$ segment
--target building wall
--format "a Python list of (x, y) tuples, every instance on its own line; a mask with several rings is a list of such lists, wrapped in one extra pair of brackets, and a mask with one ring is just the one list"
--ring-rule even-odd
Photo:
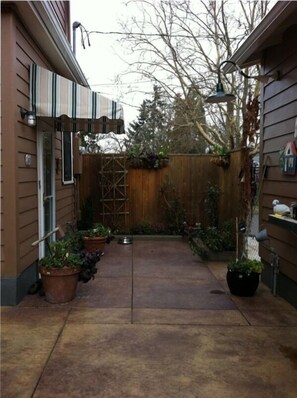
[[(55, 66), (48, 63), (46, 56), (46, 49), (40, 49), (35, 43), (34, 38), (29, 35), (24, 26), (12, 7), (3, 7), (1, 11), (1, 69), (2, 91), (2, 116), (2, 135), (1, 214), (1, 268), (2, 304), (16, 304), (27, 291), (29, 286), (36, 280), (37, 272), (36, 262), (38, 258), (38, 248), (31, 246), (32, 242), (38, 239), (38, 192), (37, 169), (37, 128), (27, 126), (26, 121), (21, 118), (20, 108), (29, 109), (29, 74), (30, 64), (34, 62), (50, 70), (55, 70)], [(61, 171), (56, 173), (56, 224), (65, 226), (66, 222), (72, 221), (75, 216), (74, 191), (74, 184), (62, 186), (62, 176)], [(53, 127), (49, 126), (55, 135), (55, 159), (62, 159), (61, 144), (61, 132), (54, 132)], [(32, 163), (30, 167), (25, 166), (25, 154), (31, 155)], [(69, 25), (69, 15), (64, 17), (64, 26)], [(4, 297), (7, 290), (10, 297)], [(70, 7), (64, 5), (64, 11)], [(63, 9), (60, 9), (61, 18)], [(58, 9), (58, 4), (54, 7)]]
[[(296, 45), (297, 29), (297, 24), (286, 31), (281, 43), (267, 49), (263, 55), (263, 66), (265, 74), (280, 70), (281, 79), (267, 84), (263, 90), (263, 100), (262, 107), (263, 111), (262, 154), (262, 193), (260, 207), (260, 228), (266, 227), (271, 240), (260, 245), (260, 255), (268, 265), (272, 259), (268, 247), (273, 247), (278, 255), (280, 270), (278, 286), (278, 292), (297, 306), (297, 235), (268, 222), (268, 215), (272, 213), (272, 200), (277, 199), (288, 206), (293, 202), (297, 202), (297, 175), (289, 176), (282, 174), (279, 164), (279, 157), (281, 148), (294, 139), (294, 133), (297, 114), (297, 49)], [(264, 280), (270, 285), (272, 280), (272, 267), (267, 266), (263, 276)]]
[(70, 2), (68, 1), (50, 1), (51, 4), (57, 18), (63, 30), (69, 41), (70, 43), (70, 33), (71, 35), (70, 24), (69, 14), (70, 12)]

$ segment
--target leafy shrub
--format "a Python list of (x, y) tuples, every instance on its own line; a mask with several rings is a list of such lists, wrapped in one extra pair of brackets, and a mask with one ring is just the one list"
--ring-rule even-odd
[[(209, 251), (216, 252), (229, 251), (235, 249), (235, 238), (232, 233), (231, 222), (225, 222), (221, 228), (214, 227), (210, 227), (204, 228), (200, 225), (196, 228), (192, 230), (190, 238), (190, 246), (194, 254), (199, 255), (202, 259), (206, 260), (208, 257)], [(201, 243), (198, 242), (201, 240)]]
[(243, 258), (237, 261), (235, 260), (230, 260), (227, 266), (228, 270), (246, 273), (252, 273), (250, 272), (261, 273), (263, 270), (264, 266), (262, 262), (257, 260), (253, 260), (245, 258)]

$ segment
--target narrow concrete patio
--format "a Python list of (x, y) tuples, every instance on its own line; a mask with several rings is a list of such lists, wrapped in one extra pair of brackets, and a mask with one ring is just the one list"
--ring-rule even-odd
[(133, 245), (120, 245), (115, 241), (108, 245), (104, 256), (98, 265), (98, 273), (94, 281), (79, 285), (76, 298), (72, 302), (62, 305), (49, 304), (40, 295), (29, 295), (16, 307), (1, 307), (1, 352), (1, 396), (7, 398), (58, 398), (62, 397), (131, 398), (135, 397), (164, 398), (296, 398), (297, 352), (297, 310), (279, 297), (274, 297), (268, 288), (261, 284), (255, 296), (250, 298), (231, 297), (225, 280), (226, 264), (219, 262), (203, 263), (193, 256), (187, 242), (181, 239), (134, 239)]

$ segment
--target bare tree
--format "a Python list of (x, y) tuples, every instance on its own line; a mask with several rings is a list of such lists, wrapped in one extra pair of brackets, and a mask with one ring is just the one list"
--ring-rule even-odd
[[(177, 116), (173, 121), (175, 131), (192, 132), (201, 137), (210, 145), (224, 146), (230, 149), (240, 146), (241, 140), (241, 126), (249, 95), (257, 96), (259, 88), (254, 81), (245, 79), (241, 76), (234, 73), (222, 77), (226, 91), (232, 91), (238, 99), (234, 103), (210, 105), (204, 103), (207, 96), (214, 91), (217, 81), (217, 71), (221, 61), (228, 60), (241, 43), (260, 21), (267, 12), (269, 7), (269, 1), (232, 1), (224, 0), (210, 1), (202, 0), (198, 1), (184, 0), (129, 0), (127, 4), (137, 5), (140, 11), (140, 17), (132, 16), (130, 20), (121, 23), (126, 34), (122, 42), (133, 54), (133, 58), (138, 60), (129, 63), (129, 73), (143, 77), (162, 87), (174, 107)], [(254, 142), (248, 145), (258, 146), (257, 136)]]

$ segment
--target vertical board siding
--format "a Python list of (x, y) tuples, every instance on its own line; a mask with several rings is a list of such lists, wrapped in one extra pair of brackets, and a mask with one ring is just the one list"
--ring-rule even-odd
[[(186, 213), (186, 221), (192, 224), (199, 222), (206, 225), (208, 221), (206, 212), (205, 201), (209, 184), (220, 186), (221, 192), (219, 203), (219, 218), (221, 222), (232, 219), (235, 223), (235, 219), (240, 213), (240, 184), (238, 176), (240, 170), (241, 154), (239, 150), (231, 154), (231, 163), (228, 169), (222, 169), (211, 162), (211, 155), (169, 155), (169, 166), (156, 170), (129, 168), (127, 177), (129, 214), (126, 218), (126, 228), (148, 222), (152, 224), (164, 224), (165, 204), (161, 191), (165, 183), (169, 182)], [(80, 180), (80, 207), (90, 195), (95, 209), (95, 221), (102, 222), (102, 216), (100, 216), (99, 205), (100, 192), (99, 179), (100, 160), (103, 155), (83, 155), (83, 170)], [(169, 199), (173, 196), (168, 195)]]
[[(281, 44), (266, 50), (263, 60), (263, 66), (265, 71), (273, 72), (279, 70), (282, 78), (278, 81), (272, 81), (263, 88), (263, 133), (261, 142), (262, 154), (262, 174), (266, 163), (267, 169), (265, 175), (260, 176), (262, 188), (260, 206), (260, 225), (268, 229), (270, 240), (268, 245), (274, 248), (279, 257), (280, 272), (293, 280), (297, 282), (297, 237), (292, 233), (278, 226), (269, 224), (268, 217), (272, 212), (272, 201), (276, 199), (289, 206), (291, 202), (297, 202), (297, 175), (291, 176), (282, 174), (279, 164), (279, 152), (290, 141), (294, 141), (294, 132), (297, 115), (297, 50), (296, 45), (297, 25), (293, 25), (284, 36)], [(271, 254), (264, 243), (260, 248), (260, 254), (264, 261), (270, 264)]]

